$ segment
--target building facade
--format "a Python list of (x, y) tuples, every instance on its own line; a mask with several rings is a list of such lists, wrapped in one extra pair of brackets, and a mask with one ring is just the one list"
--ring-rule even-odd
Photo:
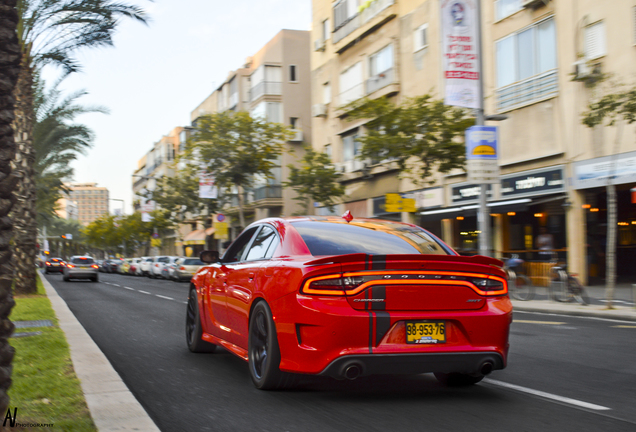
[(62, 210), (66, 215), (66, 218), (72, 218), (75, 212), (75, 217), (81, 224), (86, 225), (103, 216), (109, 214), (109, 192), (107, 188), (103, 187), (98, 187), (96, 183), (69, 183), (64, 185), (68, 189), (67, 198), (63, 199), (64, 203)]
[[(610, 73), (614, 79), (633, 86), (636, 67), (636, 6), (632, 0), (616, 0), (609, 5), (587, 0), (532, 1), (524, 0), (482, 0), (482, 55), (486, 115), (506, 116), (506, 120), (486, 124), (499, 127), (499, 161), (502, 180), (487, 191), (493, 255), (500, 257), (515, 253), (530, 261), (535, 282), (545, 282), (536, 238), (544, 232), (552, 236), (552, 250), (584, 279), (605, 277), (603, 257), (607, 226), (605, 184), (612, 177), (618, 188), (619, 239), (618, 277), (635, 274), (631, 263), (636, 257), (636, 205), (631, 203), (629, 191), (636, 183), (634, 125), (588, 128), (580, 122), (589, 102), (606, 90), (599, 78)], [(390, 162), (375, 164), (355, 158), (360, 150), (355, 138), (365, 132), (364, 122), (350, 122), (341, 106), (360, 97), (388, 97), (399, 103), (409, 97), (426, 94), (444, 98), (440, 33), (440, 2), (436, 0), (376, 0), (370, 3), (353, 0), (313, 0), (312, 61), (312, 123), (314, 148), (327, 152), (343, 174), (347, 195), (337, 212), (349, 209), (354, 215), (412, 221), (432, 231), (460, 251), (469, 254), (479, 251), (477, 216), (479, 185), (470, 184), (463, 170), (435, 176), (432, 186), (420, 189), (406, 179), (399, 179)], [(417, 213), (392, 214), (384, 211), (384, 195), (395, 192), (417, 199)]]

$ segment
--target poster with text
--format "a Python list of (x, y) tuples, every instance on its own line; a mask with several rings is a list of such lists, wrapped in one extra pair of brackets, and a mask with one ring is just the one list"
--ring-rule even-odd
[(473, 0), (440, 0), (442, 29), (442, 60), (445, 83), (445, 104), (475, 109), (480, 108), (481, 102), (479, 96), (480, 76), (477, 25), (477, 3)]
[(215, 180), (213, 176), (205, 171), (201, 171), (199, 178), (199, 198), (206, 199), (216, 199), (218, 196), (218, 190), (215, 184)]

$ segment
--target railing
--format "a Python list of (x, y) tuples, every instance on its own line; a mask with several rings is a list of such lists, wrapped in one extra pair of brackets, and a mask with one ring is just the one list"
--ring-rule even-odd
[[(247, 191), (243, 193), (243, 205), (247, 205), (253, 203), (254, 201), (254, 193), (250, 191)], [(233, 194), (230, 200), (230, 206), (233, 207), (238, 207), (239, 205), (238, 198), (238, 194)]]
[(333, 32), (332, 39), (335, 44), (372, 19), (385, 9), (395, 3), (395, 0), (375, 0), (365, 9), (360, 13), (355, 15), (345, 22)]
[(366, 94), (370, 94), (394, 82), (393, 77), (394, 79), (393, 67), (377, 75), (370, 78), (366, 81)]
[(376, 0), (371, 3), (369, 7), (363, 10), (360, 15), (361, 19), (361, 25), (366, 23), (376, 16), (385, 9), (395, 3), (395, 0)]
[(346, 90), (339, 94), (339, 105), (345, 105), (364, 96), (365, 82), (358, 84), (347, 90)]
[(235, 107), (238, 104), (239, 98), (238, 92), (237, 92), (230, 95), (229, 103), (229, 107), (230, 109)]
[(530, 78), (495, 90), (496, 96), (497, 110), (501, 112), (509, 110), (558, 95), (558, 70), (556, 69)]
[(257, 201), (264, 199), (277, 198), (282, 198), (282, 185), (269, 185), (265, 186), (259, 188), (254, 191), (254, 200)]
[(282, 82), (271, 82), (263, 81), (253, 86), (249, 91), (250, 97), (250, 101), (254, 101), (263, 95), (282, 95)]

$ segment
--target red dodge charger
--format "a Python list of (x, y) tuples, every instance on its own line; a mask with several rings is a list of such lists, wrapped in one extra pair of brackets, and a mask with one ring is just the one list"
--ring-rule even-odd
[(265, 218), (248, 226), (220, 258), (216, 251), (202, 251), (201, 260), (206, 263), (192, 279), (187, 307), (186, 328), (187, 345), (192, 352), (210, 352), (220, 346), (247, 361), (251, 377), (256, 387), (262, 389), (290, 388), (298, 374), (322, 375), (346, 380), (374, 374), (406, 374), (433, 373), (440, 381), (449, 385), (473, 385), (492, 371), (505, 368), (509, 346), (508, 339), (512, 310), (506, 278), (501, 261), (483, 256), (463, 257), (429, 232), (415, 225), (372, 219), (356, 219), (332, 217)]

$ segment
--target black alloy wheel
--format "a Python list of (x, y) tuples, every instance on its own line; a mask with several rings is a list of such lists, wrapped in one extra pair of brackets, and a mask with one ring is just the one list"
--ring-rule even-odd
[(196, 289), (191, 288), (188, 299), (186, 315), (186, 339), (187, 345), (190, 351), (196, 353), (207, 353), (214, 352), (217, 346), (203, 340), (202, 339), (202, 330)]
[(287, 388), (292, 387), (296, 381), (297, 375), (281, 372), (279, 368), (281, 357), (277, 337), (276, 328), (272, 317), (272, 313), (269, 307), (265, 301), (259, 301), (254, 307), (250, 317), (249, 328), (248, 351), (248, 359), (250, 375), (254, 384), (258, 389), (267, 390)]

